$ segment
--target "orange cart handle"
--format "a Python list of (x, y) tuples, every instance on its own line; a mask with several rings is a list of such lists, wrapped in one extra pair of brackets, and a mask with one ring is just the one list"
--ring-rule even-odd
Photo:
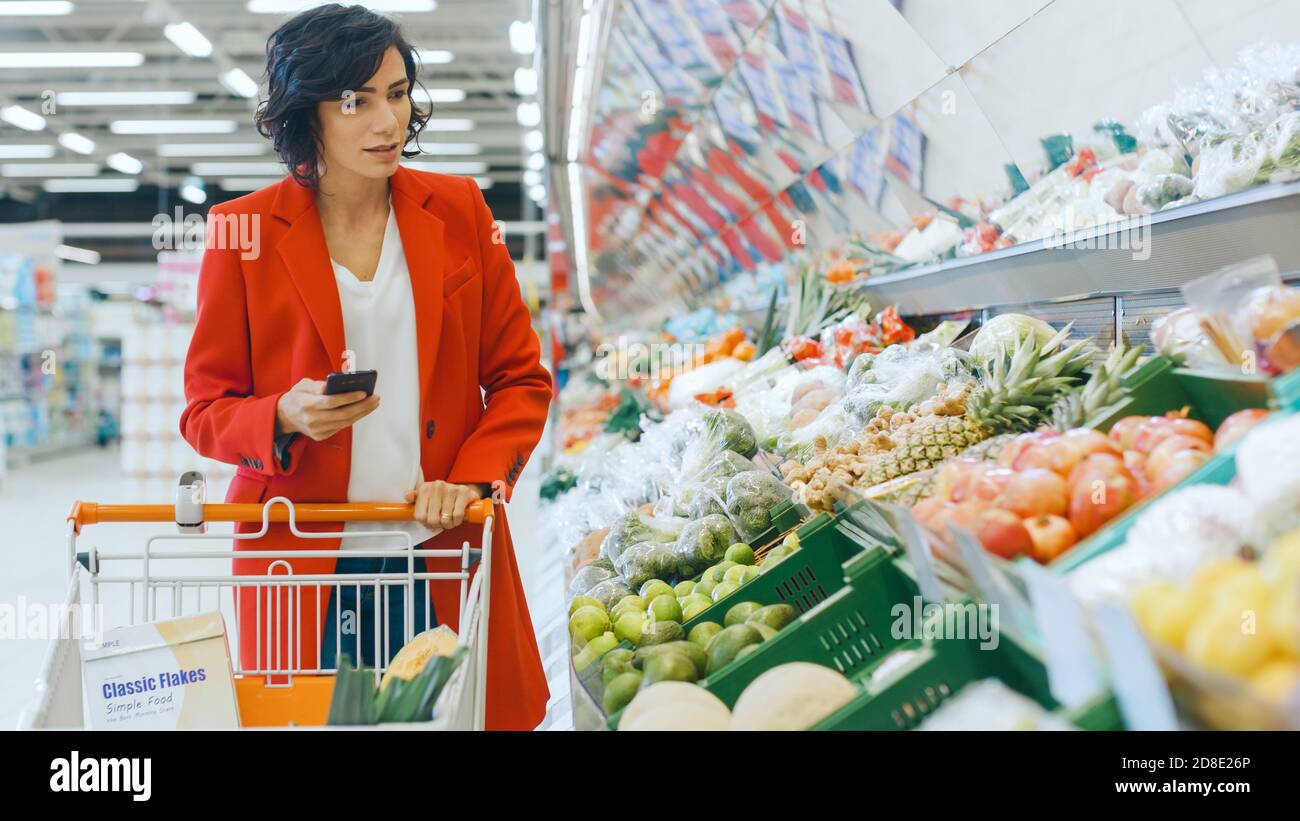
[[(414, 505), (393, 503), (294, 503), (295, 521), (300, 522), (371, 521), (410, 521), (413, 515)], [(78, 501), (74, 503), (68, 518), (78, 532), (86, 525), (110, 522), (175, 522), (176, 510), (173, 505), (120, 505)], [(203, 506), (204, 522), (262, 522), (265, 504), (244, 503), (240, 504), (207, 504)], [(481, 525), (492, 513), (492, 500), (481, 499), (467, 505), (466, 522)], [(270, 522), (285, 522), (289, 521), (289, 510), (284, 504), (274, 504), (266, 514)]]

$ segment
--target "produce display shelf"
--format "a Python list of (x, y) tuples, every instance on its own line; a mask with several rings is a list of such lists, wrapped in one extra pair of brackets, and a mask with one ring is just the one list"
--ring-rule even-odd
[(900, 649), (912, 649), (918, 655), (879, 683), (867, 680), (861, 694), (814, 726), (813, 730), (913, 730), (927, 717), (966, 686), (982, 679), (995, 678), (1080, 729), (1103, 730), (1123, 729), (1117, 707), (1109, 694), (1102, 694), (1072, 710), (1065, 710), (1052, 698), (1046, 666), (1037, 655), (1003, 632), (996, 647), (983, 648), (979, 638), (944, 639), (927, 642), (912, 642)]
[(1300, 233), (1293, 229), (1300, 220), (1300, 181), (1268, 185), (1140, 218), (1134, 218), (1046, 240), (1039, 240), (972, 257), (960, 258), (871, 278), (864, 283), (874, 305), (896, 304), (904, 316), (951, 314), (999, 306), (1082, 298), (1094, 294), (1127, 293), (1139, 289), (1175, 288), (1202, 275), (1255, 256), (1271, 254), (1283, 271), (1300, 269)]

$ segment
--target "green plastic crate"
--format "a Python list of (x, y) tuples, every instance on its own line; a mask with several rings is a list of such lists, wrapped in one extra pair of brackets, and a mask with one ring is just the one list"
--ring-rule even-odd
[(860, 695), (816, 725), (814, 730), (907, 730), (915, 728), (941, 705), (966, 686), (982, 679), (995, 678), (1083, 729), (1122, 729), (1118, 709), (1109, 694), (1103, 695), (1073, 711), (1064, 711), (1051, 696), (1047, 669), (1036, 655), (1003, 633), (996, 648), (982, 649), (978, 639), (952, 639), (910, 644), (919, 654), (903, 671), (874, 688), (869, 681)]

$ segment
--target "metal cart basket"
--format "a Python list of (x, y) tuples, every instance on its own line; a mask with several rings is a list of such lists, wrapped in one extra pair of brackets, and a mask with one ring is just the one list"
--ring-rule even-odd
[[(195, 504), (203, 525), (184, 524), (179, 494), (177, 505), (111, 505), (77, 502), (67, 520), (69, 587), (59, 632), (46, 654), (32, 706), (20, 717), (19, 728), (79, 728), (84, 727), (81, 658), (86, 613), (110, 628), (209, 612), (236, 613), (236, 600), (253, 595), (257, 599), (255, 620), (225, 617), (242, 727), (324, 725), (338, 666), (322, 667), (321, 635), (299, 635), (299, 608), (312, 601), (321, 609), (345, 592), (387, 603), (400, 590), (401, 625), (391, 624), (394, 607), (378, 606), (370, 620), (357, 608), (356, 648), (372, 641), (376, 679), (387, 669), (395, 631), (400, 631), (400, 646), (431, 626), (427, 585), (459, 582), (459, 643), (467, 650), (439, 697), (432, 722), (380, 726), (395, 729), (483, 729), (484, 723), (493, 512), (490, 499), (470, 504), (465, 521), (484, 526), (478, 548), (465, 541), (459, 549), (417, 549), (406, 530), (367, 530), (363, 536), (397, 546), (338, 549), (233, 550), (229, 540), (255, 540), (267, 535), (271, 523), (287, 522), (291, 533), (300, 539), (338, 539), (344, 532), (300, 531), (299, 522), (396, 522), (412, 520), (412, 506), (401, 504), (296, 504), (281, 496), (259, 504)], [(110, 551), (92, 547), (79, 553), (77, 540), (85, 526), (121, 522), (176, 523), (179, 531), (149, 536), (142, 551)], [(322, 574), (294, 572), (296, 559), (395, 558), (404, 561), (404, 571)], [(266, 575), (234, 575), (231, 566), (233, 558), (269, 560)], [(450, 572), (420, 572), (416, 559), (459, 559), (459, 568)], [(257, 531), (207, 533), (207, 522), (261, 523)], [(256, 663), (248, 666), (240, 651), (242, 631), (256, 632)], [(422, 587), (427, 606), (413, 606)], [(313, 641), (315, 652), (303, 651)], [(403, 564), (389, 561), (384, 569)]]

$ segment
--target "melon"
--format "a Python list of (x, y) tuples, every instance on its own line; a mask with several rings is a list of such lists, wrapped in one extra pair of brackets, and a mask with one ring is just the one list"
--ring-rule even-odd
[(854, 684), (838, 672), (824, 666), (802, 662), (795, 662), (774, 667), (758, 677), (741, 694), (733, 712), (730, 728), (734, 730), (806, 730), (857, 696), (860, 691)]
[(391, 661), (380, 682), (380, 690), (384, 689), (392, 679), (397, 678), (408, 681), (412, 679), (422, 671), (432, 656), (451, 656), (458, 644), (458, 637), (455, 631), (446, 625), (440, 625), (417, 635), (408, 642)]
[(633, 721), (620, 723), (619, 731), (724, 731), (728, 729), (731, 716), (726, 707), (720, 703), (713, 705), (697, 703), (663, 704), (651, 710), (639, 713)]
[(670, 680), (655, 683), (642, 689), (625, 709), (620, 717), (618, 730), (626, 730), (643, 715), (661, 708), (681, 708), (689, 705), (700, 706), (715, 713), (721, 711), (729, 714), (725, 704), (713, 694), (691, 683)]

